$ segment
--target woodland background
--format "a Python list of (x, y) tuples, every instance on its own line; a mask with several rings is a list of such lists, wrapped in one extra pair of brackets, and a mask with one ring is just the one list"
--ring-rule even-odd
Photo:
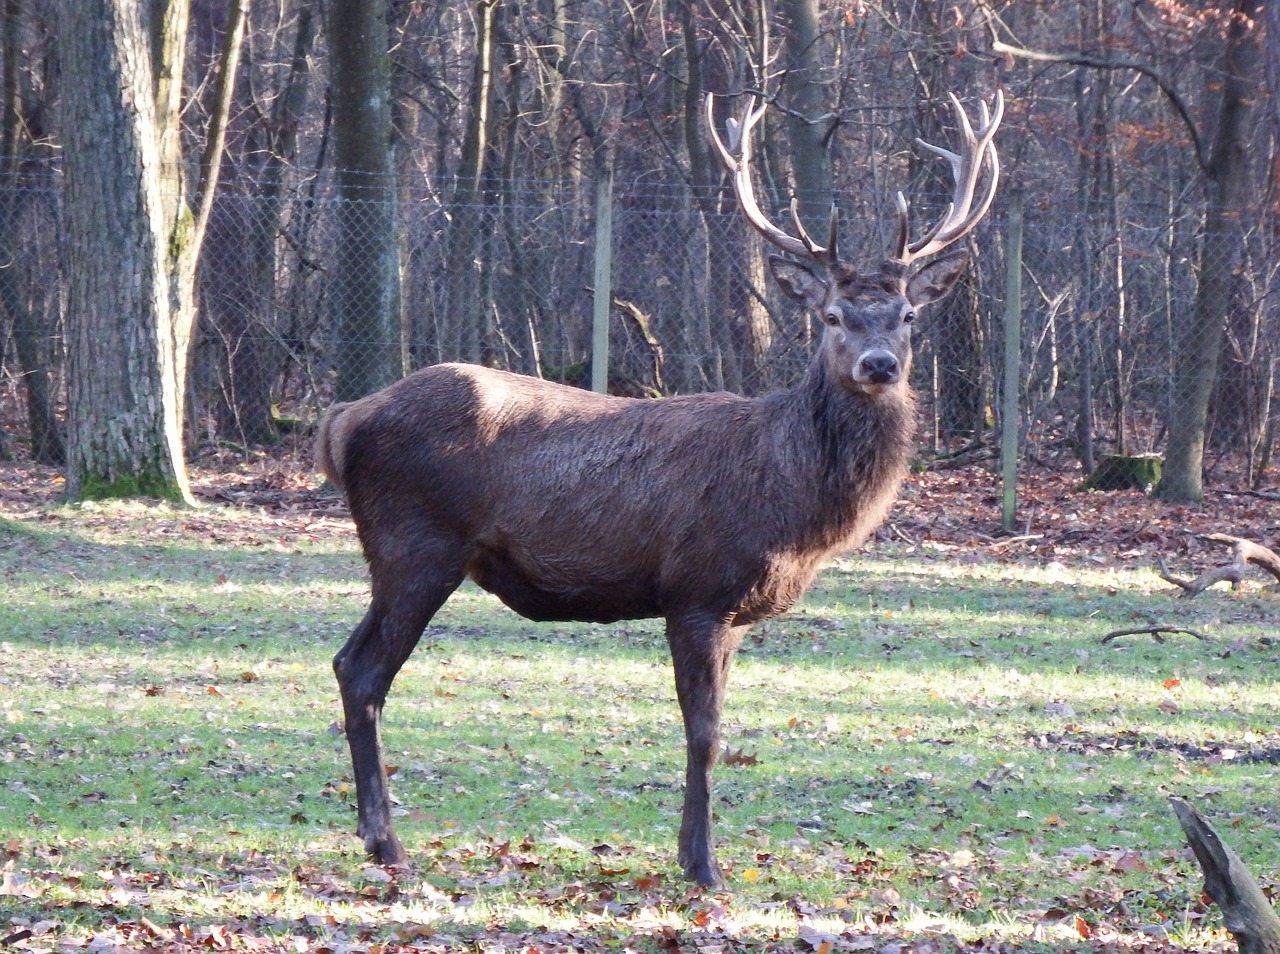
[[(912, 143), (955, 143), (947, 91), (971, 106), (1003, 87), (1009, 104), (998, 142), (1006, 177), (992, 215), (968, 242), (974, 263), (965, 287), (920, 323), (915, 368), (928, 451), (982, 450), (1000, 404), (1008, 206), (1015, 192), (1025, 197), (1024, 305), (1019, 424), (1026, 459), (1090, 471), (1100, 453), (1163, 453), (1187, 478), (1169, 497), (1198, 498), (1203, 464), (1212, 483), (1259, 488), (1272, 479), (1280, 278), (1275, 31), (1263, 2), (1096, 1), (720, 0), (486, 0), (464, 3), (351, 0), (151, 0), (136, 17), (112, 1), (6, 0), (3, 45), (4, 124), (0, 152), (0, 356), (10, 413), (4, 448), (53, 464), (70, 458), (68, 486), (141, 468), (137, 453), (100, 446), (144, 430), (134, 396), (76, 381), (148, 378), (144, 351), (178, 347), (164, 389), (175, 464), (205, 447), (273, 443), (335, 399), (367, 393), (417, 366), (459, 358), (588, 385), (592, 308), (606, 287), (611, 307), (609, 389), (638, 396), (725, 388), (752, 394), (788, 384), (806, 364), (817, 329), (766, 282), (761, 244), (740, 219), (705, 143), (704, 93), (718, 93), (720, 122), (756, 91), (772, 101), (755, 173), (777, 221), (794, 193), (806, 222), (822, 223), (833, 197), (841, 210), (843, 254), (868, 266), (879, 260), (893, 234), (893, 192), (907, 192), (918, 229), (938, 214), (950, 191), (945, 166)], [(159, 106), (120, 114), (154, 124), (155, 161), (136, 163), (168, 222), (174, 324), (151, 327), (139, 305), (114, 298), (145, 266), (97, 279), (138, 245), (118, 217), (85, 213), (88, 174), (106, 194), (116, 188), (115, 127), (93, 98), (112, 84), (92, 67), (100, 34), (127, 69), (130, 36), (146, 47), (142, 84)]]

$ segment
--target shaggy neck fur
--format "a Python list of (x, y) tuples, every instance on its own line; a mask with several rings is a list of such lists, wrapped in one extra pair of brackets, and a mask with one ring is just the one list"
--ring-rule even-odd
[(874, 396), (847, 391), (830, 378), (819, 355), (811, 364), (789, 400), (790, 427), (797, 429), (791, 447), (815, 457), (808, 461), (797, 461), (797, 471), (808, 471), (809, 492), (825, 503), (815, 511), (814, 531), (828, 546), (857, 545), (875, 528), (890, 507), (907, 469), (915, 428), (915, 400), (905, 381), (889, 390)]

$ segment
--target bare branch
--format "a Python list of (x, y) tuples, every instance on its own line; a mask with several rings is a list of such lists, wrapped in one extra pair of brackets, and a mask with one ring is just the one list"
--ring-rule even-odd
[(1100, 642), (1106, 643), (1120, 637), (1131, 635), (1151, 635), (1154, 641), (1163, 643), (1163, 634), (1186, 634), (1202, 641), (1210, 641), (1209, 637), (1194, 630), (1157, 625), (1156, 626), (1116, 630), (1108, 633), (1101, 638)]
[(1206, 174), (1210, 173), (1210, 164), (1198, 129), (1185, 102), (1171, 83), (1152, 67), (1138, 61), (1116, 60), (1082, 52), (1056, 53), (1036, 51), (1010, 45), (998, 40), (993, 40), (993, 52), (1040, 62), (1055, 63), (1113, 70), (1129, 70), (1140, 74), (1153, 81), (1170, 102), (1185, 126), (1192, 141), (1197, 161), (1201, 168)]

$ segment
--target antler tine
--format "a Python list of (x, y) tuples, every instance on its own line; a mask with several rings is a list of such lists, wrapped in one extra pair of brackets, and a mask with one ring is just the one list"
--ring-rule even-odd
[(800, 219), (798, 199), (793, 196), (791, 201), (789, 210), (793, 224), (801, 240), (805, 245), (809, 255), (819, 261), (834, 263), (836, 259), (838, 219), (837, 205), (833, 202), (830, 210), (828, 242), (826, 247), (819, 245), (810, 235)]
[(759, 96), (755, 97), (756, 105), (748, 109), (741, 121), (730, 119), (726, 124), (730, 140), (729, 147), (725, 146), (716, 129), (714, 120), (713, 93), (706, 96), (706, 122), (710, 139), (722, 163), (730, 174), (739, 205), (748, 222), (769, 242), (789, 254), (826, 263), (834, 260), (834, 241), (835, 223), (833, 210), (832, 232), (833, 240), (828, 248), (818, 245), (799, 222), (793, 200), (792, 215), (797, 227), (798, 237), (784, 231), (769, 221), (758, 205), (750, 175), (751, 133), (765, 113), (767, 105)]
[[(994, 199), (1000, 172), (998, 156), (994, 147), (993, 138), (1003, 116), (1004, 102), (1002, 91), (997, 90), (991, 110), (984, 102), (980, 104), (981, 125), (975, 131), (965, 110), (954, 94), (949, 94), (960, 130), (962, 141), (960, 154), (920, 140), (916, 142), (923, 148), (947, 160), (950, 166), (955, 184), (953, 198), (942, 216), (926, 234), (915, 242), (908, 242), (909, 216), (905, 198), (898, 193), (899, 232), (895, 258), (906, 263), (939, 251), (970, 232), (985, 215)], [(984, 168), (986, 172), (986, 189), (979, 202), (974, 206), (974, 195)]]

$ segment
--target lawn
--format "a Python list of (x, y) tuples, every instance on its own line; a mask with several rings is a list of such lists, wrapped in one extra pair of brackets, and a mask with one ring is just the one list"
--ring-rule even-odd
[[(836, 562), (794, 612), (753, 631), (733, 672), (716, 793), (719, 844), (730, 887), (713, 893), (682, 882), (675, 861), (684, 747), (660, 622), (598, 626), (527, 623), (476, 589), (461, 590), (433, 622), (388, 700), (385, 741), (412, 871), (370, 866), (354, 836), (354, 793), (330, 660), (364, 610), (366, 574), (340, 500), (306, 483), (297, 495), (227, 495), (195, 512), (125, 504), (70, 507), (43, 500), (0, 504), (0, 940), (15, 950), (523, 951), (1182, 950), (1231, 945), (1216, 909), (1207, 906), (1167, 796), (1184, 795), (1200, 807), (1268, 886), (1279, 856), (1276, 595), (1260, 578), (1183, 601), (1150, 570), (1151, 556), (1170, 541), (1162, 522), (1146, 549), (1129, 521), (1107, 543), (1066, 547), (1063, 527), (1009, 542), (974, 532), (942, 540), (912, 529), (938, 501), (909, 490), (898, 520), (875, 545)], [(1128, 635), (1102, 642), (1111, 631), (1157, 625), (1193, 630), (1205, 637)], [(1068, 503), (1087, 516), (1093, 494)], [(1180, 548), (1201, 561), (1226, 554)]]

